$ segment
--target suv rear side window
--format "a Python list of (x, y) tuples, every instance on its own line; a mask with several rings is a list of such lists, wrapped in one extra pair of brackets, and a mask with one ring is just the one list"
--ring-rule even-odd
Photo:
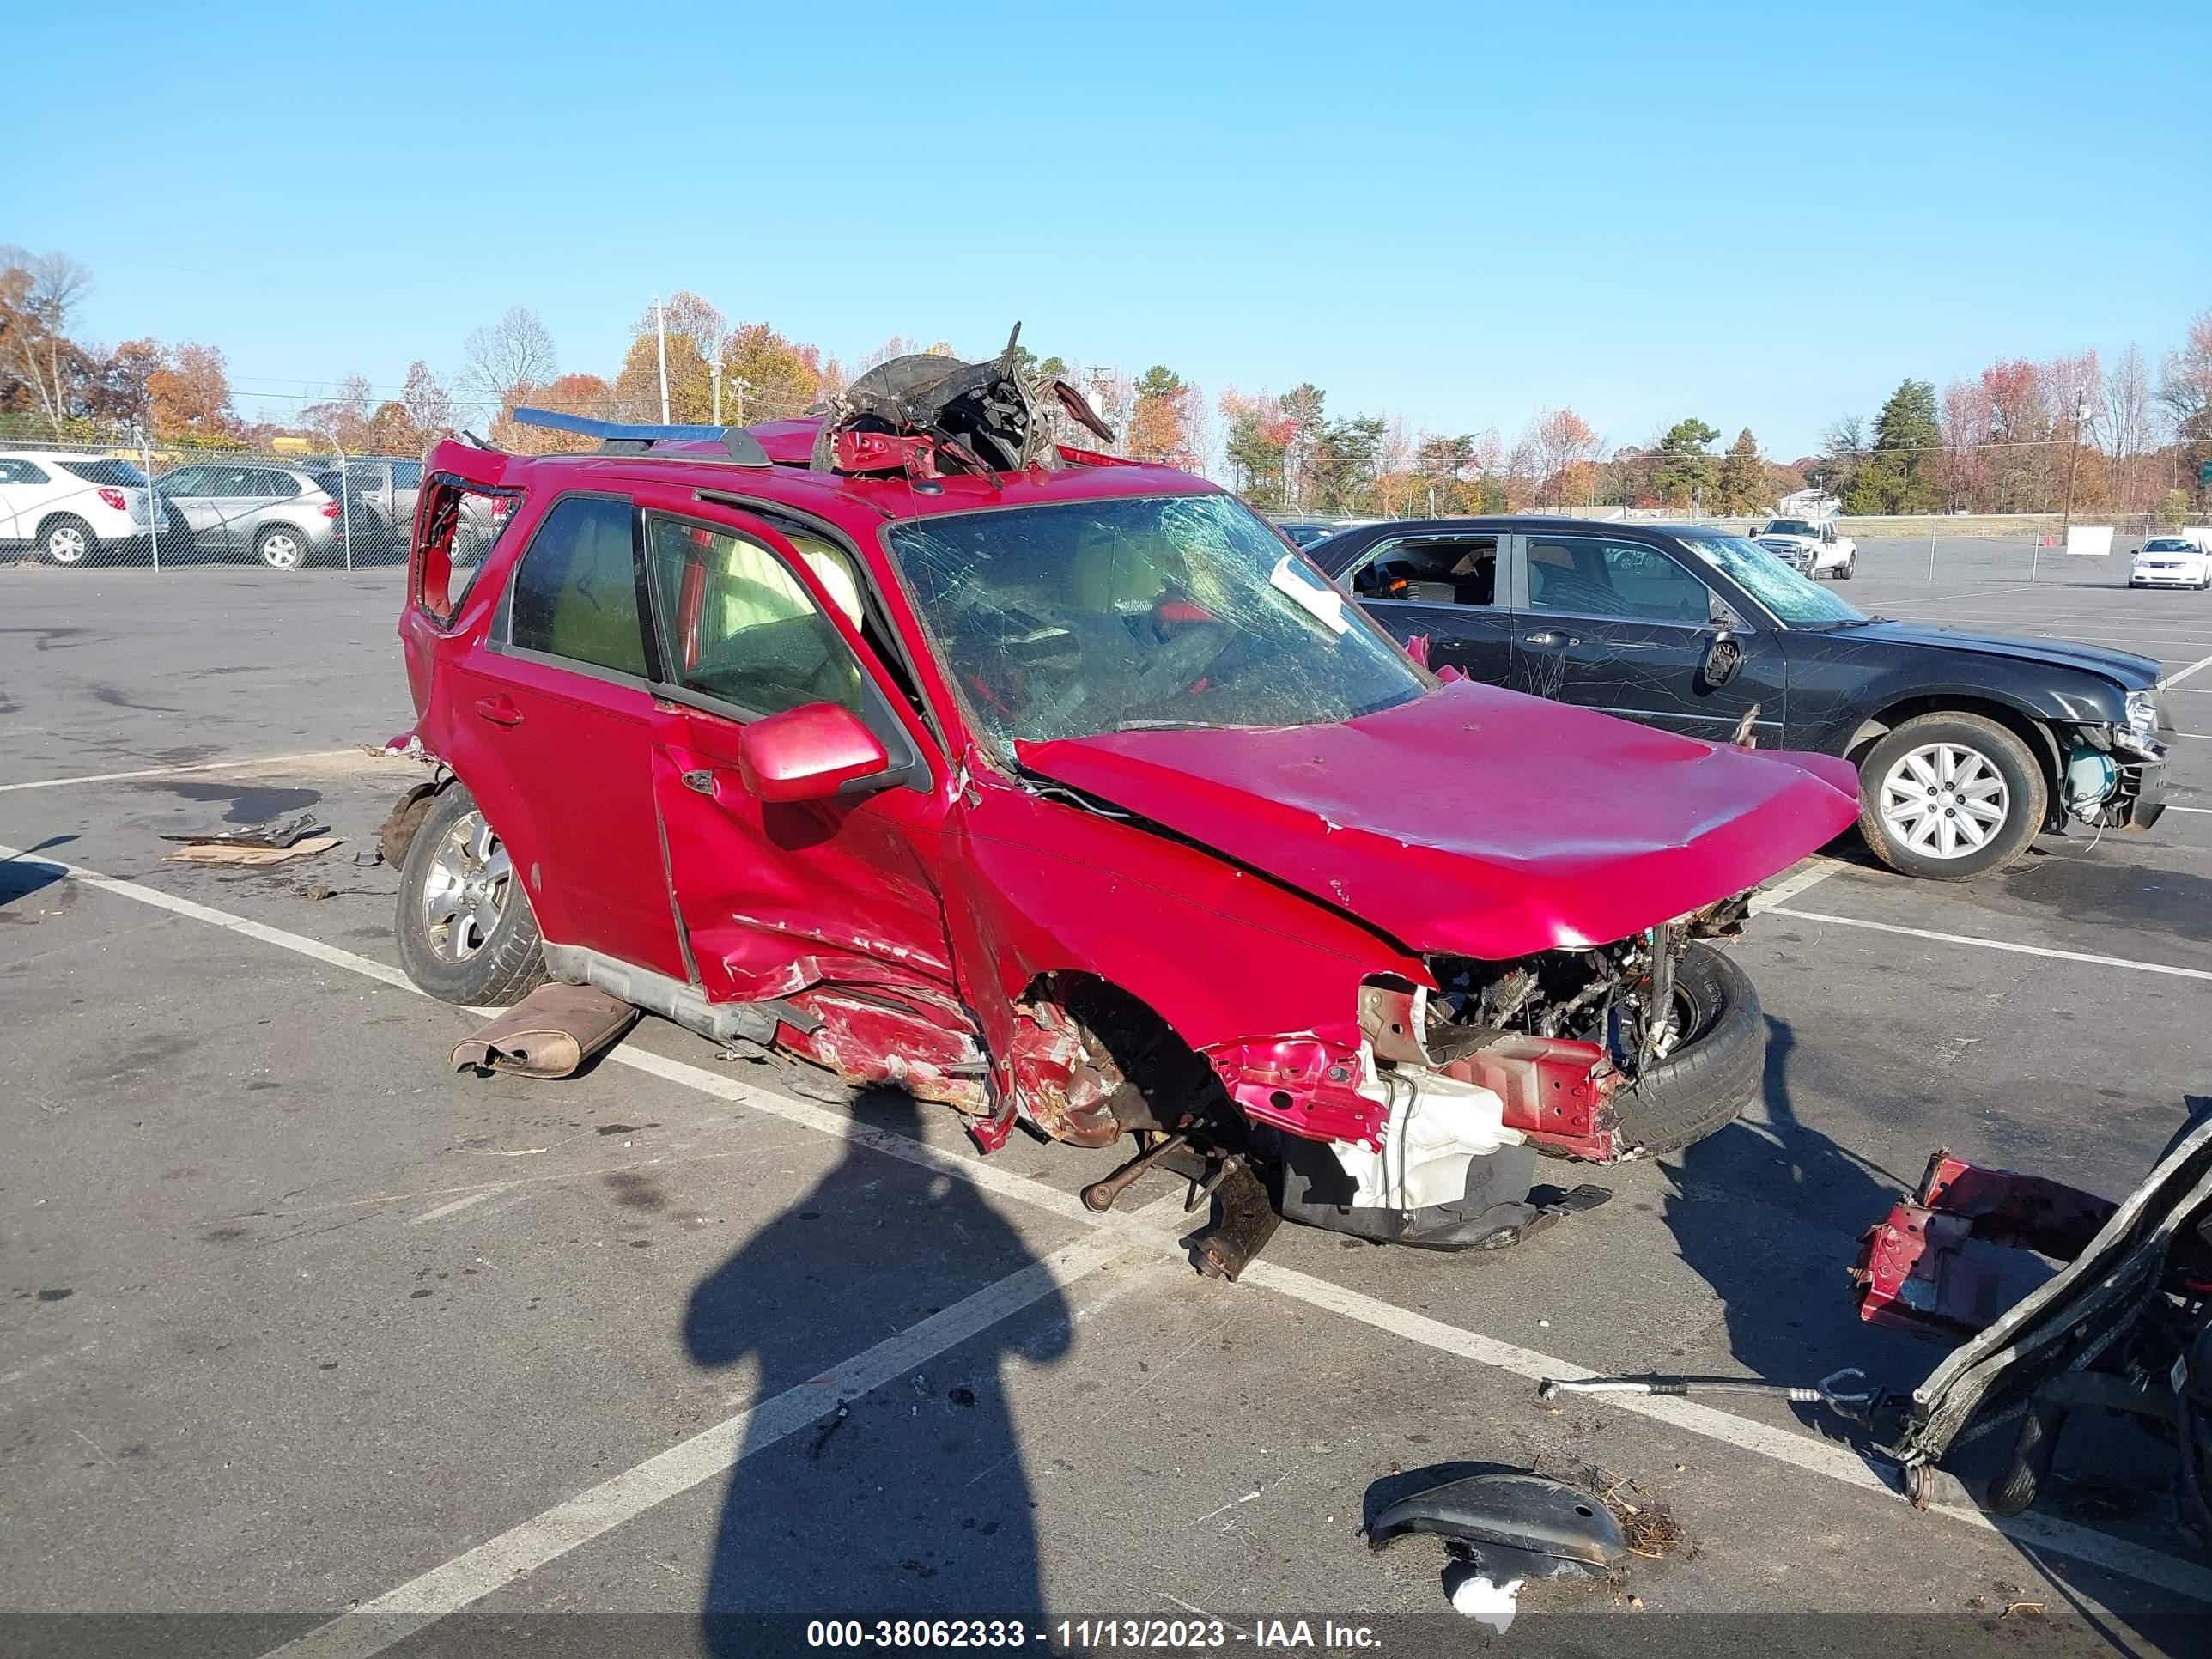
[(521, 556), (514, 581), (508, 641), (512, 646), (642, 678), (647, 674), (637, 600), (630, 504), (623, 500), (578, 496), (561, 501), (550, 510)]
[(88, 483), (103, 486), (143, 486), (147, 480), (137, 466), (126, 461), (109, 459), (95, 459), (83, 461), (65, 460), (60, 463), (64, 470)]
[[(668, 677), (686, 689), (759, 714), (770, 714), (811, 702), (831, 702), (861, 713), (862, 669), (844, 641), (797, 578), (768, 547), (730, 532), (653, 517), (647, 521), (647, 562), (659, 614), (665, 623)], [(823, 543), (816, 573), (842, 605), (854, 582), (840, 551)]]

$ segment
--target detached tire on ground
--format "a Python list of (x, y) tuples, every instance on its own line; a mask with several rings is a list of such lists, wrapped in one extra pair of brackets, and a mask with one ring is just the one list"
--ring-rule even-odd
[(2043, 825), (2048, 805), (2048, 787), (2041, 765), (2022, 738), (1992, 719), (1965, 713), (1936, 713), (1905, 720), (1875, 745), (1860, 766), (1861, 830), (1871, 850), (1892, 868), (1909, 876), (1935, 879), (1966, 879), (2008, 865), (2022, 854)]
[(400, 963), (411, 981), (427, 994), (449, 1003), (474, 1006), (508, 1006), (545, 980), (541, 935), (508, 856), (466, 789), (457, 781), (435, 796), (407, 848), (401, 871), (396, 927)]
[(1753, 986), (1739, 966), (1709, 944), (1691, 943), (1677, 967), (1674, 989), (1685, 1034), (1666, 1056), (1646, 1068), (1634, 1085), (1615, 1093), (1616, 1144), (1624, 1155), (1656, 1156), (1677, 1151), (1723, 1128), (1760, 1090), (1765, 1069), (1767, 1030)]

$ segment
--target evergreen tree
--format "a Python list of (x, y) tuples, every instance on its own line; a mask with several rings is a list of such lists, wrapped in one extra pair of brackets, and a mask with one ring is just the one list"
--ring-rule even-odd
[(1651, 483), (1663, 501), (1671, 506), (1690, 507), (1703, 495), (1709, 506), (1717, 479), (1716, 462), (1706, 447), (1720, 436), (1718, 430), (1693, 417), (1678, 422), (1660, 440), (1651, 469)]
[(1729, 449), (1719, 468), (1718, 511), (1729, 515), (1754, 514), (1764, 510), (1768, 498), (1766, 467), (1759, 453), (1756, 440), (1748, 427), (1741, 430)]
[(1942, 458), (1936, 392), (1931, 382), (1906, 379), (1886, 403), (1875, 421), (1871, 447), (1854, 472), (1844, 498), (1844, 511), (1854, 514), (1901, 514), (1932, 513), (1939, 503), (1942, 478)]

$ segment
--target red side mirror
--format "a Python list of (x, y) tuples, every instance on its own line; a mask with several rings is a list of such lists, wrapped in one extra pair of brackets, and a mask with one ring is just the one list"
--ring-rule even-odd
[(749, 723), (739, 736), (738, 762), (742, 782), (755, 797), (765, 802), (790, 802), (821, 799), (836, 794), (845, 784), (884, 771), (890, 763), (884, 747), (857, 715), (841, 705), (823, 702), (808, 704)]

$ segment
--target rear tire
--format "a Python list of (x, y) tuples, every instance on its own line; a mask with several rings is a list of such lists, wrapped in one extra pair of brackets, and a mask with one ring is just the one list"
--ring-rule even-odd
[(88, 523), (74, 515), (63, 514), (48, 520), (40, 527), (38, 544), (41, 554), (49, 562), (65, 567), (76, 567), (86, 563), (97, 545), (97, 539)]
[(1690, 1034), (1665, 1057), (1645, 1069), (1634, 1085), (1615, 1093), (1616, 1143), (1621, 1158), (1657, 1156), (1680, 1150), (1726, 1127), (1759, 1091), (1765, 1071), (1766, 1028), (1751, 980), (1733, 960), (1706, 943), (1692, 942), (1678, 964), (1674, 988)]
[(287, 572), (301, 568), (307, 562), (307, 544), (305, 537), (288, 526), (272, 526), (263, 530), (257, 538), (255, 546), (257, 558), (265, 568)]
[(1837, 580), (1850, 580), (1855, 573), (1855, 552), (1844, 562), (1836, 572)]
[(409, 843), (401, 871), (396, 926), (400, 964), (416, 987), (443, 1001), (470, 1006), (508, 1006), (546, 979), (541, 938), (520, 877), (467, 790), (457, 781), (436, 795)]
[[(2043, 825), (2048, 807), (2049, 789), (2040, 763), (2021, 738), (1993, 720), (1966, 713), (1936, 713), (1906, 720), (1876, 744), (1860, 767), (1861, 829), (1869, 847), (1885, 864), (1907, 876), (1941, 880), (1964, 880), (2005, 866), (2021, 856)], [(1948, 843), (1940, 818), (1951, 821)], [(1991, 805), (2003, 816), (1987, 819)]]

